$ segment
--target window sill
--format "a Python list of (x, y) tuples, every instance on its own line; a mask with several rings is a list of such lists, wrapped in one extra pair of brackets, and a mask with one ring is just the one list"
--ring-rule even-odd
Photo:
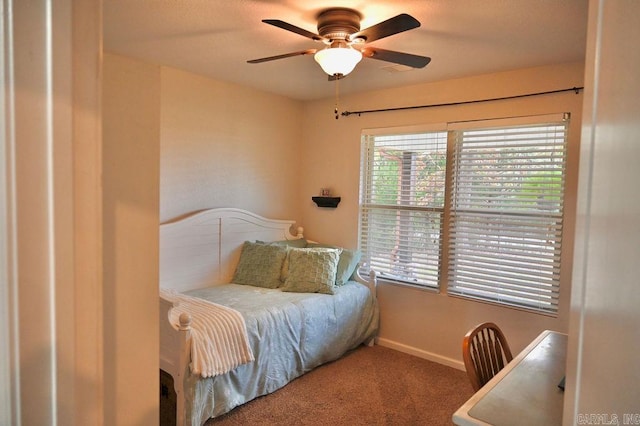
[(431, 293), (439, 294), (441, 293), (439, 288), (419, 285), (385, 278), (381, 276), (377, 276), (377, 281), (378, 285), (382, 284), (400, 287), (413, 289), (421, 291), (425, 291)]

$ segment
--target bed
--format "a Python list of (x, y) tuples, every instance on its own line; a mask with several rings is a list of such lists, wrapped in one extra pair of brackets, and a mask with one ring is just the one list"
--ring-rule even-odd
[[(362, 344), (372, 344), (378, 328), (378, 313), (375, 275), (365, 278), (359, 276), (354, 265), (353, 251), (305, 241), (301, 227), (291, 234), (294, 221), (268, 219), (241, 209), (225, 208), (201, 211), (160, 226), (160, 369), (172, 376), (176, 399), (176, 424), (201, 425), (209, 418), (219, 416), (246, 402), (279, 389), (297, 377), (324, 363), (338, 359), (346, 352)], [(246, 345), (251, 358), (238, 361), (225, 370), (197, 369), (201, 354), (195, 345), (200, 311), (185, 311), (189, 301), (205, 310), (210, 301), (219, 309), (225, 309), (244, 320), (245, 333), (241, 343)], [(299, 274), (311, 270), (304, 261), (321, 258), (330, 263), (330, 277), (322, 276), (324, 280), (333, 280), (331, 287), (309, 288), (292, 286)], [(268, 284), (270, 276), (250, 254), (254, 250), (280, 253), (285, 250), (285, 260), (278, 271), (279, 284)], [(260, 272), (260, 279), (255, 278), (255, 272)], [(270, 262), (266, 268), (273, 269)]]

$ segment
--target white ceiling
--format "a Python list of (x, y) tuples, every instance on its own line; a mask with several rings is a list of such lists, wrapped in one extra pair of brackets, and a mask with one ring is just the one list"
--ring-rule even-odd
[(319, 12), (329, 7), (346, 7), (358, 10), (363, 16), (360, 28), (365, 28), (401, 13), (409, 13), (421, 22), (422, 27), (372, 42), (371, 46), (432, 57), (431, 63), (424, 68), (398, 72), (394, 64), (372, 59), (363, 59), (349, 76), (340, 82), (340, 93), (345, 94), (522, 68), (583, 60), (585, 52), (588, 0), (288, 0), (104, 0), (104, 46), (107, 51), (186, 70), (220, 80), (239, 84), (301, 100), (333, 97), (335, 89), (312, 56), (299, 56), (258, 64), (247, 64), (247, 60), (323, 46), (300, 35), (262, 23), (261, 19), (279, 19), (317, 34), (316, 17)]

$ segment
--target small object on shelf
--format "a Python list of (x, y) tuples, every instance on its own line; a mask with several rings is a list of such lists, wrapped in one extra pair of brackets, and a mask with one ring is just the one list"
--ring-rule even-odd
[(333, 197), (317, 196), (313, 196), (312, 199), (317, 205), (319, 207), (321, 207), (336, 208), (341, 200), (341, 197)]

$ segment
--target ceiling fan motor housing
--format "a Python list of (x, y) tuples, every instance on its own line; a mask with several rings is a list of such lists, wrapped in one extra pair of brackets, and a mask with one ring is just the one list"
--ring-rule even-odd
[(318, 22), (317, 26), (318, 32), (322, 37), (331, 41), (338, 40), (347, 40), (350, 35), (360, 31), (360, 23), (361, 15), (356, 11), (344, 8), (334, 8), (321, 12), (317, 17)]

